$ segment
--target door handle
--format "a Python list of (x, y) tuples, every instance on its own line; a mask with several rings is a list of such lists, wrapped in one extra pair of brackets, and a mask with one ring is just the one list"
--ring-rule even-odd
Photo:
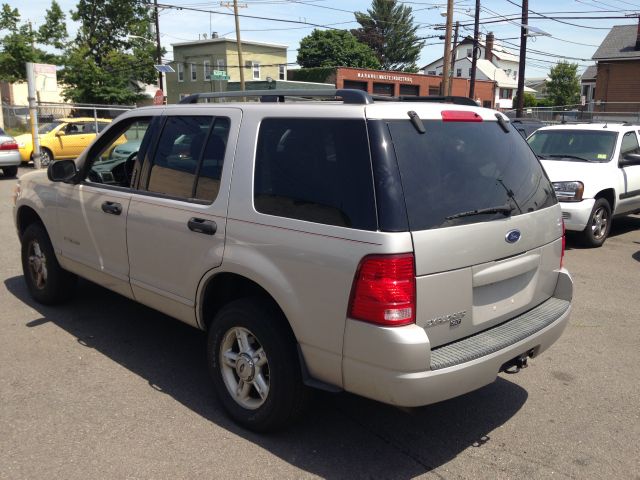
[(116, 215), (120, 215), (122, 212), (122, 205), (119, 203), (115, 202), (105, 201), (101, 206), (103, 212), (110, 214)]
[(214, 221), (198, 218), (192, 217), (188, 222), (188, 227), (191, 231), (208, 235), (214, 235), (217, 230), (217, 226)]

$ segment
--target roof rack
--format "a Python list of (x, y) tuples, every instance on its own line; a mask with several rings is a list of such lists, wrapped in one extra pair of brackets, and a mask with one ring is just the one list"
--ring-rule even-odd
[(366, 105), (371, 104), (375, 101), (418, 102), (449, 103), (477, 107), (477, 103), (468, 97), (454, 96), (400, 96), (396, 97), (373, 95), (359, 89), (320, 89), (318, 90), (258, 90), (196, 93), (188, 96), (177, 102), (181, 104), (196, 104), (200, 99), (223, 98), (260, 97), (260, 102), (285, 102), (285, 98), (296, 99), (305, 99), (317, 97), (324, 97), (341, 98), (345, 104), (355, 104)]
[(412, 96), (402, 95), (397, 97), (377, 96), (373, 96), (374, 101), (389, 101), (412, 102), (421, 102), (444, 103), (477, 107), (479, 105), (472, 99), (467, 97), (457, 96)]
[(180, 104), (196, 104), (200, 99), (219, 98), (260, 97), (260, 102), (284, 102), (286, 97), (301, 99), (317, 97), (337, 97), (341, 98), (345, 104), (360, 104), (364, 105), (373, 103), (372, 97), (365, 91), (353, 89), (321, 89), (317, 90), (258, 90), (197, 93), (186, 97), (178, 102)]

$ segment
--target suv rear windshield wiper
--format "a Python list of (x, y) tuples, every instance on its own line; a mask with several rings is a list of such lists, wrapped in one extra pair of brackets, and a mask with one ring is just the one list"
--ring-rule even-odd
[(514, 207), (508, 204), (495, 207), (491, 207), (458, 213), (444, 218), (447, 220), (450, 220), (458, 218), (478, 215), (487, 214), (492, 214), (501, 213), (505, 215), (505, 216), (509, 216), (514, 209)]
[(597, 160), (594, 160), (574, 155), (566, 154), (550, 154), (546, 155), (541, 155), (541, 157), (545, 158), (564, 158), (577, 160), (579, 161), (594, 162)]

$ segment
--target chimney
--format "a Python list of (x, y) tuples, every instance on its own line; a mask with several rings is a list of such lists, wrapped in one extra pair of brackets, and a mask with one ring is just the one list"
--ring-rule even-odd
[(493, 56), (494, 38), (495, 38), (493, 32), (489, 32), (486, 37), (485, 52), (485, 59), (492, 61)]

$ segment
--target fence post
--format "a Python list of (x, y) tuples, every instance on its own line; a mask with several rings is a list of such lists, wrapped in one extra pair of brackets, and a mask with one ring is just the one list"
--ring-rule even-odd
[(93, 108), (94, 120), (96, 136), (98, 133), (98, 129), (97, 112), (95, 105)]

